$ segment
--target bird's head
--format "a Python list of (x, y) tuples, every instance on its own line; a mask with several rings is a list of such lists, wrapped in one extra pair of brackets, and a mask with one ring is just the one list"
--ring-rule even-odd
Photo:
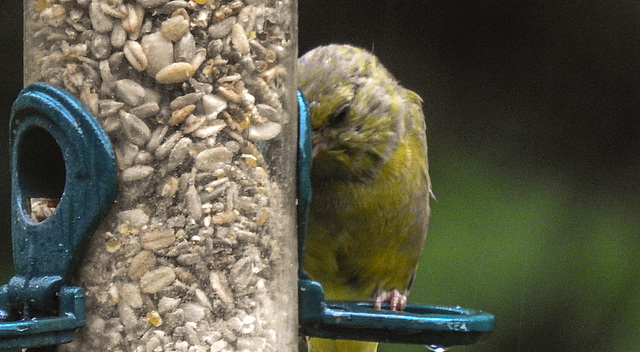
[(308, 100), (311, 114), (313, 156), (312, 177), (362, 181), (375, 176), (397, 145), (404, 130), (404, 122), (396, 116), (402, 115), (399, 110), (403, 108), (403, 100), (398, 93), (399, 87), (393, 78), (379, 62), (377, 58), (365, 50), (346, 45), (329, 45), (314, 49), (301, 57), (298, 61), (299, 86)]

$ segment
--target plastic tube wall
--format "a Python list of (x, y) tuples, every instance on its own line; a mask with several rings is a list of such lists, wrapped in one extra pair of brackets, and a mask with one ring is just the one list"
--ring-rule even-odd
[[(294, 64), (297, 53), (296, 0), (269, 1), (265, 0), (25, 0), (25, 83), (46, 82), (58, 85), (80, 98), (107, 131), (116, 151), (119, 183), (117, 197), (111, 211), (94, 235), (73, 283), (83, 287), (87, 294), (87, 324), (72, 343), (59, 347), (64, 351), (289, 351), (297, 347), (295, 200), (295, 174), (296, 116)], [(45, 219), (47, 211), (41, 203), (37, 209)]]

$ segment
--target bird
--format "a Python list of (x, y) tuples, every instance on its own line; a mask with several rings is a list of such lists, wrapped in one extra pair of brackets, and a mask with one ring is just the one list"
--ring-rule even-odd
[[(389, 309), (402, 311), (405, 307), (425, 242), (430, 213), (429, 201), (433, 196), (428, 168), (426, 124), (420, 96), (402, 86), (370, 51), (347, 44), (328, 44), (311, 50), (300, 57), (297, 63), (298, 85), (309, 104), (312, 134), (312, 163), (310, 172), (312, 191), (303, 266), (310, 278), (321, 283), (327, 300), (371, 300), (375, 308), (381, 309), (383, 302), (389, 302)], [(377, 352), (377, 343), (309, 337), (307, 343), (310, 352)]]

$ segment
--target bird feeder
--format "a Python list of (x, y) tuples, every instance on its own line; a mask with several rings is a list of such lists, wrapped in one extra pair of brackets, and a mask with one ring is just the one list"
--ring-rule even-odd
[(297, 346), (298, 328), (296, 302), (295, 162), (296, 156), (297, 108), (294, 66), (297, 54), (296, 1), (138, 0), (24, 0), (25, 88), (14, 104), (12, 116), (12, 232), (16, 275), (0, 292), (0, 348), (58, 345), (60, 351), (244, 351), (287, 351)]
[(25, 87), (13, 105), (11, 120), (12, 240), (16, 275), (0, 289), (0, 349), (34, 347), (41, 351), (295, 351), (299, 334), (329, 338), (448, 346), (473, 343), (493, 330), (493, 315), (461, 308), (408, 305), (404, 313), (373, 309), (370, 302), (326, 302), (320, 283), (311, 281), (301, 268), (310, 185), (309, 117), (304, 97), (296, 95), (295, 66), (297, 39), (295, 0), (268, 1), (172, 0), (24, 0), (25, 26)]

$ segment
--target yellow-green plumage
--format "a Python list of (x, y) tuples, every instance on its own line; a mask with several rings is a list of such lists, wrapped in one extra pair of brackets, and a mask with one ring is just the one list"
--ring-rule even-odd
[[(309, 102), (313, 129), (314, 156), (311, 173), (313, 191), (304, 261), (304, 268), (311, 278), (323, 284), (327, 300), (374, 300), (380, 293), (395, 290), (407, 294), (414, 276), (424, 243), (428, 224), (430, 187), (428, 172), (425, 124), (420, 98), (414, 93), (401, 87), (373, 55), (364, 50), (346, 45), (330, 45), (314, 49), (300, 58), (298, 63), (299, 85)], [(310, 351), (337, 352), (376, 351), (376, 344), (347, 341), (336, 341), (312, 338), (309, 342)]]

